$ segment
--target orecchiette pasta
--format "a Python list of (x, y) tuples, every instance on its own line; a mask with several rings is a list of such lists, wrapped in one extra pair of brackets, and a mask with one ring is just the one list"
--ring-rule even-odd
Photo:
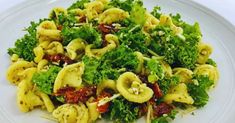
[(111, 24), (111, 23), (119, 21), (124, 19), (128, 17), (129, 17), (129, 13), (124, 11), (124, 10), (117, 8), (111, 8), (106, 10), (100, 15), (99, 19), (99, 23)]
[(81, 78), (84, 71), (84, 64), (81, 62), (78, 63), (69, 65), (65, 67), (59, 72), (57, 77), (56, 78), (54, 85), (53, 91), (56, 93), (58, 89), (59, 89), (66, 86), (76, 87), (76, 88), (80, 87), (82, 82), (82, 78)]
[[(40, 97), (35, 94), (35, 92), (32, 82), (27, 79), (23, 79), (22, 82), (19, 83), (17, 93), (17, 103), (19, 107), (22, 112), (27, 112), (38, 106), (43, 106), (43, 102), (40, 98)], [(24, 74), (30, 73), (30, 78), (32, 78), (33, 73), (36, 72), (36, 68), (28, 68), (26, 73)]]
[(59, 42), (53, 41), (55, 42), (51, 42), (46, 49), (46, 51), (45, 52), (50, 55), (59, 54), (63, 54), (64, 53), (64, 49), (61, 43)]
[(62, 14), (67, 15), (67, 13), (66, 9), (65, 9), (61, 7), (55, 7), (57, 8), (53, 8), (49, 15), (49, 18), (56, 20), (60, 19), (59, 18), (59, 15)]
[(77, 57), (80, 58), (84, 53), (85, 47), (85, 43), (81, 40), (83, 39), (75, 39), (71, 41), (66, 48), (68, 55), (72, 60), (76, 59)]
[(100, 114), (97, 110), (97, 102), (94, 102), (92, 99), (92, 102), (87, 101), (86, 104), (88, 109), (89, 115), (89, 123), (92, 123), (96, 121), (100, 115)]
[(161, 15), (160, 18), (160, 23), (158, 24), (165, 25), (171, 26), (170, 27), (175, 35), (181, 35), (183, 33), (183, 29), (180, 27), (175, 26), (172, 21), (171, 17), (167, 15)]
[(193, 73), (192, 71), (186, 68), (174, 68), (173, 70), (173, 74), (179, 76), (180, 81), (179, 79), (179, 81), (183, 83), (186, 83), (191, 82), (192, 77)]
[(114, 91), (117, 91), (116, 86), (116, 84), (114, 80), (105, 80), (101, 82), (97, 87), (97, 95), (98, 95), (105, 89), (110, 89)]
[(52, 115), (57, 119), (59, 123), (88, 123), (89, 118), (87, 117), (89, 117), (88, 110), (84, 104), (80, 103), (78, 104), (65, 104), (60, 106), (56, 109), (53, 111)]
[(203, 65), (199, 65), (199, 66), (195, 68), (194, 73), (194, 74), (199, 75), (205, 75), (209, 77), (209, 79), (214, 81), (215, 82), (218, 80), (219, 76), (219, 74), (217, 68), (211, 65), (205, 64)]
[(8, 68), (7, 73), (7, 80), (14, 84), (17, 84), (15, 85), (19, 84), (19, 82), (25, 78), (24, 75), (20, 74), (21, 73), (28, 68), (35, 66), (36, 65), (32, 62), (22, 61), (18, 61), (14, 63)]
[(84, 4), (84, 5), (86, 9), (85, 8), (86, 12), (86, 15), (88, 18), (90, 20), (94, 18), (97, 18), (100, 12), (101, 13), (103, 11), (104, 7), (103, 3), (99, 1), (95, 1), (88, 3)]
[(44, 59), (40, 61), (37, 66), (37, 71), (40, 71), (45, 68), (48, 63), (48, 61)]
[(167, 76), (171, 77), (172, 75), (172, 71), (171, 67), (167, 62), (161, 61), (161, 66), (162, 64), (163, 69), (165, 72), (166, 76)]
[(56, 24), (52, 21), (43, 21), (37, 28), (37, 37), (41, 43), (41, 41), (60, 41), (61, 39), (60, 30), (57, 30)]
[(35, 56), (34, 60), (37, 64), (39, 62), (43, 59), (44, 53), (43, 48), (39, 46), (37, 46), (37, 47), (33, 49), (34, 53), (36, 57)]
[(19, 56), (17, 54), (13, 54), (11, 57), (11, 61), (14, 62), (18, 61), (19, 60)]
[(143, 54), (140, 52), (135, 52), (136, 55), (139, 61), (138, 65), (135, 71), (136, 73), (140, 73), (142, 71), (144, 63)]
[(198, 45), (199, 57), (198, 55), (197, 63), (201, 64), (205, 64), (209, 57), (213, 51), (213, 48), (208, 44), (207, 44), (200, 42)]
[(146, 13), (146, 21), (143, 28), (144, 28), (144, 31), (148, 31), (147, 32), (151, 29), (155, 28), (159, 23), (159, 20), (149, 13)]
[(153, 93), (152, 89), (148, 88), (145, 84), (144, 85), (141, 81), (134, 73), (130, 72), (126, 72), (121, 75), (120, 76), (117, 81), (117, 86), (116, 84), (117, 89), (122, 96), (128, 100), (134, 102), (138, 103), (142, 103), (147, 101), (152, 97)]
[(85, 54), (91, 57), (95, 57), (99, 58), (100, 57), (107, 52), (117, 47), (116, 42), (118, 42), (117, 39), (117, 37), (111, 34), (109, 34), (105, 36), (105, 38), (108, 44), (106, 44), (108, 45), (100, 49), (91, 49), (92, 45), (90, 45), (86, 46), (85, 50)]
[(188, 94), (187, 88), (186, 84), (182, 83), (180, 83), (180, 84), (172, 88), (169, 93), (165, 95), (164, 100), (167, 103), (172, 103), (173, 101), (178, 102), (189, 104), (193, 104), (194, 102), (193, 98)]
[(43, 93), (39, 91), (36, 91), (36, 95), (38, 95), (41, 99), (42, 101), (43, 99), (43, 102), (48, 112), (52, 112), (55, 108), (54, 105), (47, 94)]

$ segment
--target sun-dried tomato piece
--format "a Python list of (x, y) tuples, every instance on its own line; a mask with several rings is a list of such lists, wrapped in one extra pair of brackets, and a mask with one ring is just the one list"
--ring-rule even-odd
[(163, 94), (158, 84), (156, 83), (152, 84), (149, 84), (150, 88), (154, 91), (154, 94), (155, 98), (159, 99), (160, 98), (164, 95)]
[(75, 62), (75, 61), (71, 59), (67, 56), (66, 56), (63, 54), (58, 54), (52, 55), (46, 54), (45, 56), (44, 54), (44, 59), (45, 59), (51, 62), (57, 62), (61, 64), (68, 63), (66, 64), (71, 64)]
[(159, 117), (163, 115), (164, 114), (168, 114), (173, 110), (173, 106), (170, 105), (166, 103), (161, 103), (158, 105), (153, 105), (153, 115)]
[[(101, 113), (104, 113), (108, 111), (110, 104), (110, 102), (106, 102), (108, 103), (103, 104), (105, 105), (97, 106), (97, 110)], [(112, 96), (111, 93), (109, 93), (105, 91), (101, 92), (101, 93), (97, 98), (96, 100), (97, 102), (101, 100), (106, 97), (111, 97)]]
[(67, 87), (59, 89), (55, 95), (58, 96), (64, 96), (66, 104), (67, 103), (76, 103), (81, 102), (85, 103), (90, 97), (95, 96), (96, 92), (96, 86), (86, 86), (88, 87), (84, 87), (76, 91), (74, 88)]
[(141, 104), (139, 105), (139, 109), (138, 116), (140, 117), (146, 115), (148, 111), (148, 108), (146, 103)]

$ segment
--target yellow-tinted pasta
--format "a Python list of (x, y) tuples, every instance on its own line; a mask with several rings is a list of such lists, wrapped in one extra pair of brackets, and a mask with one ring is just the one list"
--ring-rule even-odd
[(116, 84), (117, 89), (121, 95), (129, 101), (138, 103), (142, 103), (147, 101), (152, 97), (153, 93), (152, 89), (151, 89), (141, 82), (141, 81), (134, 73), (130, 72), (126, 72), (121, 75), (120, 76), (117, 81), (117, 86)]
[(170, 65), (166, 62), (165, 61), (161, 61), (161, 64), (166, 76), (171, 77), (173, 73), (172, 74), (172, 69)]
[[(72, 60), (76, 59), (77, 57), (80, 58), (82, 58), (80, 57), (84, 54), (85, 50), (85, 44), (82, 39), (75, 39), (71, 41), (66, 48), (68, 55)], [(78, 54), (79, 53), (81, 54)]]
[(116, 84), (114, 80), (105, 80), (101, 82), (97, 87), (97, 95), (99, 95), (102, 91), (106, 89), (110, 89), (114, 91), (117, 91), (116, 86)]
[(61, 43), (59, 42), (53, 41), (55, 42), (51, 42), (46, 49), (46, 51), (45, 52), (50, 55), (59, 54), (63, 54), (64, 53), (64, 49)]
[(95, 57), (99, 58), (104, 54), (109, 51), (117, 47), (116, 43), (118, 42), (117, 39), (117, 37), (111, 34), (108, 35), (107, 34), (105, 38), (108, 40), (106, 40), (108, 44), (104, 47), (100, 49), (91, 49), (92, 47), (92, 45), (87, 45), (85, 49), (85, 54), (90, 57)]
[(48, 62), (48, 61), (44, 59), (40, 61), (37, 66), (37, 71), (41, 71), (42, 70), (47, 66)]
[(18, 61), (19, 60), (19, 56), (17, 54), (13, 54), (11, 57), (11, 61), (14, 62)]
[(24, 75), (21, 74), (20, 76), (20, 72), (21, 73), (28, 68), (35, 66), (36, 65), (32, 62), (22, 61), (18, 61), (14, 63), (8, 68), (7, 73), (7, 80), (12, 83), (17, 85), (18, 84), (22, 81), (21, 80), (25, 78)]
[(143, 54), (140, 52), (135, 52), (135, 54), (137, 57), (139, 61), (138, 65), (135, 71), (136, 73), (140, 73), (142, 71), (144, 63)]
[(97, 102), (94, 102), (92, 99), (91, 101), (93, 102), (87, 101), (86, 104), (88, 109), (89, 115), (89, 123), (93, 123), (94, 122), (99, 118), (100, 114), (97, 109)]
[(129, 16), (128, 12), (125, 12), (124, 10), (117, 8), (111, 8), (106, 10), (100, 15), (99, 19), (99, 23), (111, 24), (111, 23), (119, 21), (124, 19), (128, 17), (129, 17)]
[(84, 4), (85, 8), (86, 8), (85, 11), (86, 11), (86, 15), (88, 18), (90, 20), (94, 18), (97, 18), (99, 14), (100, 13), (104, 10), (104, 6), (102, 2), (98, 1), (94, 1), (89, 3)]
[(218, 80), (219, 76), (219, 74), (217, 68), (211, 65), (205, 64), (203, 65), (199, 65), (199, 66), (195, 68), (194, 73), (194, 74), (199, 75), (204, 75), (209, 77), (209, 79), (214, 81), (215, 82)]
[(198, 55), (197, 63), (201, 64), (205, 64), (209, 57), (213, 51), (213, 49), (211, 45), (200, 42), (198, 45), (199, 57)]
[(57, 8), (53, 8), (49, 15), (49, 18), (56, 20), (60, 19), (59, 18), (59, 15), (62, 14), (67, 15), (67, 13), (66, 9), (65, 9), (61, 7), (55, 7)]
[(188, 94), (187, 88), (186, 84), (182, 83), (180, 83), (180, 84), (172, 88), (169, 93), (164, 96), (164, 101), (167, 103), (172, 103), (173, 101), (178, 102), (189, 104), (193, 104), (194, 102), (193, 98)]
[(149, 30), (154, 28), (159, 24), (159, 20), (149, 13), (146, 13), (146, 21), (143, 28), (144, 28), (144, 30), (148, 32)]
[(167, 15), (161, 15), (160, 18), (160, 23), (158, 24), (165, 25), (170, 26), (170, 27), (175, 35), (178, 35), (182, 37), (183, 29), (180, 27), (175, 26), (172, 21), (171, 17)]
[(60, 41), (61, 39), (61, 34), (60, 36), (61, 31), (59, 30), (57, 30), (56, 24), (52, 21), (43, 21), (37, 28), (37, 38), (38, 38), (40, 42), (45, 41)]
[(179, 76), (179, 81), (183, 83), (186, 83), (191, 82), (192, 76), (193, 76), (193, 72), (190, 70), (186, 68), (174, 68), (173, 70), (173, 74), (177, 76)]
[(36, 68), (28, 68), (26, 73), (24, 74), (28, 74), (32, 75), (28, 78), (30, 78), (30, 80), (28, 79), (24, 79), (19, 83), (17, 93), (17, 104), (21, 111), (23, 112), (27, 112), (35, 108), (35, 107), (42, 106), (43, 106), (44, 103), (43, 102), (38, 95), (35, 94), (34, 86), (33, 85), (31, 81), (30, 81), (34, 72), (36, 72)]
[(42, 99), (45, 106), (48, 112), (52, 112), (55, 108), (54, 105), (47, 94), (43, 93), (39, 91), (37, 91), (36, 94)]
[(39, 62), (43, 59), (44, 53), (43, 48), (39, 46), (37, 46), (37, 47), (33, 49), (34, 53), (36, 57), (35, 56), (34, 60), (37, 64)]
[(89, 119), (88, 115), (88, 110), (84, 104), (80, 103), (78, 104), (65, 104), (60, 106), (52, 112), (53, 117), (57, 119), (59, 123), (88, 123), (88, 119)]
[(56, 93), (59, 88), (60, 90), (60, 88), (68, 86), (77, 88), (81, 86), (82, 80), (82, 78), (81, 78), (84, 71), (84, 64), (81, 62), (79, 62), (77, 63), (65, 66), (58, 74), (55, 81), (53, 91)]

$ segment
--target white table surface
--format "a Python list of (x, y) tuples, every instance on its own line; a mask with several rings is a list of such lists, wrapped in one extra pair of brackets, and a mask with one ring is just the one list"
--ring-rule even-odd
[[(221, 15), (229, 21), (234, 25), (235, 25), (235, 0), (193, 0), (213, 10)], [(0, 13), (9, 8), (14, 6), (15, 5), (16, 5), (21, 2), (25, 0), (0, 0)]]

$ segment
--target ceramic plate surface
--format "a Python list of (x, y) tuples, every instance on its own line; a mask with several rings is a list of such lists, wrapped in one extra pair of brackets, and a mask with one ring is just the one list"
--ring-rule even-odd
[[(195, 111), (194, 115), (189, 114), (182, 116), (178, 116), (176, 120), (172, 123), (233, 123), (235, 120), (235, 82), (234, 78), (235, 74), (234, 70), (235, 61), (235, 29), (230, 23), (220, 16), (205, 7), (202, 6), (189, 0), (145, 0), (145, 5), (149, 11), (156, 5), (160, 5), (164, 13), (180, 13), (183, 19), (184, 20), (189, 23), (199, 22), (203, 35), (203, 41), (211, 44), (214, 49), (212, 57), (217, 63), (220, 74), (220, 78), (217, 87), (210, 92), (210, 98), (209, 103), (205, 107)], [(52, 123), (52, 122), (41, 117), (47, 113), (37, 110), (27, 113), (21, 113), (16, 104), (16, 86), (10, 85), (6, 79), (6, 71), (10, 63), (10, 59), (7, 53), (7, 48), (12, 47), (17, 39), (23, 36), (24, 32), (22, 30), (23, 28), (28, 26), (30, 21), (37, 21), (41, 18), (46, 18), (53, 7), (67, 7), (72, 4), (73, 0), (26, 0), (26, 1), (6, 11), (0, 15), (0, 71), (0, 123)], [(138, 122), (144, 122), (143, 118), (142, 120), (138, 120)]]

